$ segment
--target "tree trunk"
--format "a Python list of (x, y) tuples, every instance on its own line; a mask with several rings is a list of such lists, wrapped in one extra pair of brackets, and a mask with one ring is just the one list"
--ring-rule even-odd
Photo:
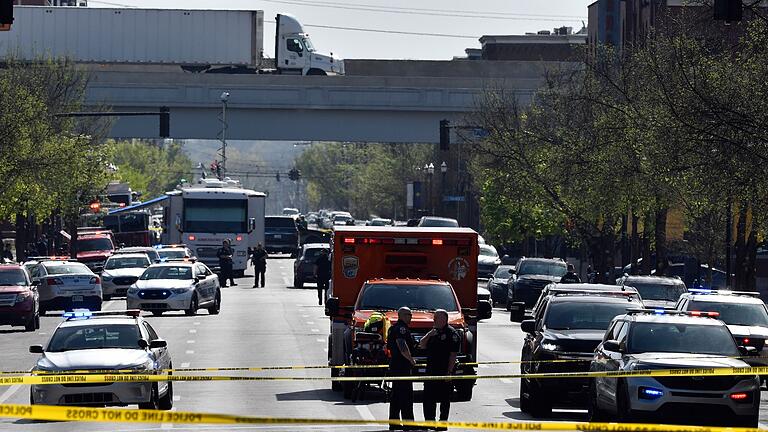
[(26, 260), (27, 256), (26, 252), (28, 240), (27, 239), (27, 234), (26, 219), (24, 215), (18, 212), (15, 216), (15, 247), (16, 249), (15, 254), (17, 262), (22, 262)]
[(645, 275), (649, 275), (651, 270), (651, 253), (650, 246), (651, 228), (650, 219), (647, 215), (644, 221), (642, 241), (642, 255), (641, 274)]
[(77, 215), (67, 215), (65, 219), (66, 220), (67, 230), (71, 237), (69, 244), (70, 256), (73, 259), (77, 259), (77, 250), (78, 246), (77, 241), (78, 240), (77, 223), (78, 218)]
[(756, 264), (757, 242), (757, 232), (755, 228), (755, 223), (753, 222), (747, 242), (746, 247), (745, 283), (744, 288), (748, 291), (757, 291), (756, 282)]
[(622, 268), (627, 265), (631, 263), (631, 252), (629, 243), (628, 238), (628, 225), (629, 221), (627, 215), (623, 215), (621, 219), (621, 241), (620, 239), (621, 247), (621, 264)]
[(663, 276), (668, 265), (667, 258), (667, 245), (666, 232), (667, 224), (668, 208), (665, 207), (656, 211), (655, 216), (655, 235), (656, 257), (656, 276)]
[(640, 241), (638, 229), (639, 217), (632, 211), (631, 228), (631, 239), (630, 244), (631, 252), (630, 254), (631, 274), (638, 274), (638, 268), (637, 261), (640, 257)]
[(746, 238), (747, 234), (746, 231), (747, 207), (744, 202), (741, 202), (738, 211), (738, 217), (735, 244), (734, 247), (736, 253), (735, 260), (735, 290), (746, 290), (746, 279), (745, 275), (746, 271), (747, 259)]

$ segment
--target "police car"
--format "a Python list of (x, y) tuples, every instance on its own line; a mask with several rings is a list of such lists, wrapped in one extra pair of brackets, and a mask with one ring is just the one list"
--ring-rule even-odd
[(677, 304), (676, 309), (682, 311), (705, 311), (716, 312), (719, 319), (725, 323), (733, 335), (737, 345), (755, 348), (749, 351), (751, 355), (742, 359), (753, 366), (763, 366), (768, 365), (768, 351), (765, 346), (768, 338), (768, 310), (757, 292), (749, 292), (718, 290), (692, 289), (689, 293), (683, 294)]
[(149, 266), (128, 290), (126, 300), (128, 309), (147, 310), (158, 316), (167, 311), (184, 311), (186, 315), (195, 315), (200, 308), (206, 308), (209, 314), (218, 314), (221, 306), (221, 296), (219, 278), (205, 264), (197, 262), (192, 258), (182, 260), (171, 260)]
[[(160, 338), (152, 326), (139, 315), (140, 311), (123, 311), (93, 312), (86, 310), (78, 310), (64, 314), (65, 321), (56, 328), (46, 346), (32, 345), (29, 349), (30, 353), (41, 354), (31, 373), (44, 373), (74, 371), (98, 371), (113, 370), (127, 373), (158, 374), (173, 367), (166, 341)], [(34, 404), (92, 406), (120, 406), (138, 404), (139, 408), (170, 410), (173, 404), (173, 382), (128, 382), (76, 384), (48, 384), (31, 386), (30, 402)]]
[(150, 260), (145, 253), (122, 253), (113, 255), (107, 259), (101, 276), (102, 280), (103, 298), (108, 301), (112, 296), (122, 296), (126, 295), (128, 288), (138, 280), (141, 275), (150, 264)]
[(193, 258), (194, 254), (191, 249), (184, 244), (163, 244), (159, 245), (154, 246), (161, 260)]
[(53, 257), (49, 258), (40, 258), (25, 265), (34, 281), (38, 284), (40, 307), (40, 315), (44, 315), (48, 310), (71, 310), (77, 308), (86, 308), (90, 310), (100, 310), (102, 303), (102, 293), (101, 278), (85, 265), (79, 262), (61, 258)]

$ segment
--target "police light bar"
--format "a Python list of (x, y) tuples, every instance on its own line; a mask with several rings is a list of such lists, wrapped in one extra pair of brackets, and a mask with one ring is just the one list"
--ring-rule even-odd
[(646, 308), (642, 309), (628, 309), (626, 313), (630, 315), (643, 314), (665, 315), (680, 316), (687, 316), (704, 317), (715, 318), (720, 316), (719, 312), (709, 311), (684, 311), (665, 309), (649, 309)]
[(189, 262), (194, 263), (198, 260), (197, 259), (196, 257), (176, 257), (172, 258), (168, 257), (164, 262)]
[(551, 286), (553, 287), (547, 288), (548, 292), (556, 294), (565, 293), (592, 293), (596, 294), (609, 293), (614, 293), (620, 295), (637, 295), (639, 294), (634, 287), (618, 287), (614, 289), (608, 288), (570, 288), (562, 286)]
[(759, 297), (761, 293), (754, 291), (743, 291), (721, 290), (716, 290), (701, 288), (692, 288), (687, 291), (697, 294), (712, 295), (741, 295)]
[(160, 244), (152, 246), (156, 249), (171, 248), (182, 248), (187, 247), (187, 245), (183, 243), (179, 244)]
[(135, 309), (131, 309), (129, 310), (118, 310), (100, 311), (90, 312), (90, 316), (91, 315), (95, 317), (112, 316), (122, 316), (139, 317), (141, 313), (141, 310)]
[(50, 261), (76, 261), (71, 258), (72, 257), (66, 256), (30, 256), (32, 257), (27, 257), (27, 260), (30, 261), (34, 260), (39, 261), (47, 260)]
[(92, 317), (92, 312), (87, 309), (76, 309), (72, 311), (66, 312), (61, 316), (66, 320), (83, 319), (88, 319)]

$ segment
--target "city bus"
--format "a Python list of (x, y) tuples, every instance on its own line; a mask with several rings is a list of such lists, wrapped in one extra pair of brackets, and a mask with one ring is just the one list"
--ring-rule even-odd
[(248, 250), (260, 243), (264, 244), (265, 193), (245, 189), (235, 180), (202, 179), (197, 185), (183, 184), (178, 189), (166, 193), (167, 199), (162, 200), (163, 212), (163, 223), (162, 244), (185, 244), (194, 252), (197, 259), (214, 269), (220, 268), (217, 253), (225, 239), (230, 239), (233, 252), (233, 269), (236, 276), (241, 278), (247, 266)]

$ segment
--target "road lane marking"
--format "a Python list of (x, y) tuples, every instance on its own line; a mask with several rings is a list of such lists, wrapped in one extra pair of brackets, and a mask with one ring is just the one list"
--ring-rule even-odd
[(355, 407), (358, 412), (363, 420), (367, 420), (371, 421), (376, 419), (375, 417), (370, 410), (366, 405), (355, 405)]
[(6, 390), (1, 396), (0, 394), (0, 404), (2, 404), (16, 393), (22, 386), (21, 384), (16, 384), (18, 385), (13, 385)]
[(184, 362), (181, 364), (181, 368), (188, 368), (190, 365), (190, 363), (188, 362)]
[(310, 316), (306, 314), (305, 314), (301, 316), (304, 318), (308, 318)]
[(505, 378), (501, 378), (500, 381), (506, 384), (514, 384), (514, 381), (511, 379)]
[[(160, 428), (162, 429), (160, 430), (169, 430), (174, 429), (174, 427), (173, 423), (162, 423)], [(177, 410), (175, 407), (170, 410), (171, 411), (175, 411)]]
[(288, 277), (283, 277), (283, 281), (285, 285), (291, 285), (289, 280)]
[(200, 324), (200, 322), (194, 322), (193, 325), (199, 326)]
[(195, 342), (195, 340), (187, 340), (187, 343), (190, 344), (194, 344)]
[(176, 403), (177, 402), (181, 400), (181, 396), (177, 395), (174, 395), (173, 399)]
[(310, 330), (313, 332), (319, 332), (319, 329), (316, 329), (314, 328)]
[(190, 333), (195, 334), (193, 333), (197, 333), (197, 330), (195, 329), (190, 329), (189, 332)]
[(186, 354), (194, 354), (194, 351), (192, 350), (188, 350), (187, 349)]
[(306, 324), (310, 325), (314, 325), (314, 322), (312, 321), (307, 321)]
[(325, 339), (319, 338), (315, 340), (318, 342), (322, 342), (320, 343), (326, 342)]

